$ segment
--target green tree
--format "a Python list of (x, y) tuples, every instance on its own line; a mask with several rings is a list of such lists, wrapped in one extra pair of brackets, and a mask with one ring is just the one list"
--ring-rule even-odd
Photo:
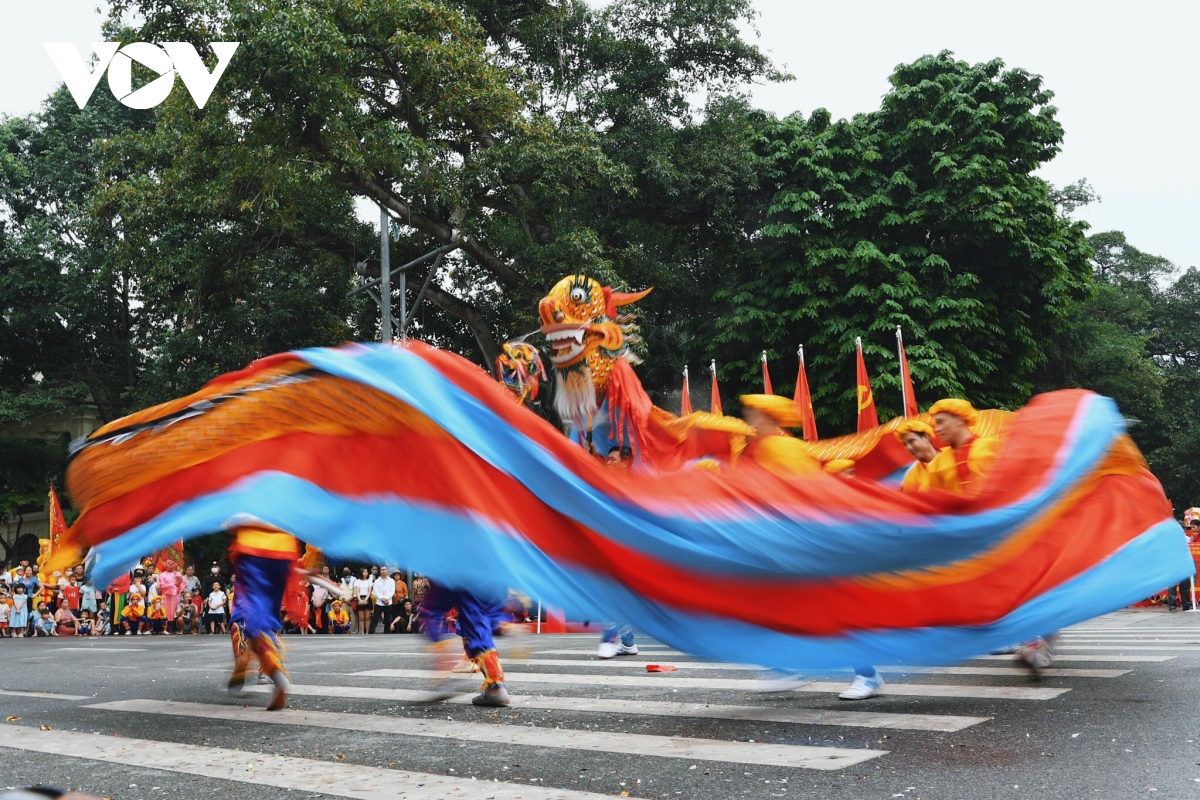
[[(447, 258), (449, 270), (430, 283), (427, 296), (438, 313), (422, 313), (415, 322), (417, 333), (445, 347), (475, 350), (487, 364), (497, 353), (497, 340), (532, 328), (537, 298), (565, 272), (585, 271), (607, 281), (664, 286), (656, 309), (679, 308), (664, 296), (678, 285), (705, 299), (712, 286), (704, 277), (722, 255), (709, 256), (703, 243), (729, 237), (741, 217), (724, 214), (713, 235), (707, 232), (716, 211), (736, 205), (755, 176), (743, 110), (731, 93), (756, 77), (777, 77), (763, 54), (742, 40), (738, 25), (752, 17), (749, 0), (617, 2), (596, 10), (580, 0), (541, 2), (394, 0), (351, 4), (329, 0), (300, 4), (279, 0), (124, 0), (113, 5), (116, 16), (133, 11), (144, 20), (136, 37), (151, 40), (237, 40), (242, 45), (205, 110), (197, 112), (180, 96), (167, 103), (154, 133), (126, 141), (123, 153), (156, 169), (121, 207), (150, 239), (166, 237), (163, 207), (192, 209), (223, 191), (234, 205), (261, 216), (267, 228), (293, 203), (292, 184), (303, 184), (334, 207), (334, 192), (380, 204), (406, 225), (392, 258), (400, 262), (460, 235), (462, 250)], [(691, 96), (709, 93), (708, 116), (693, 110)], [(175, 180), (180, 165), (208, 182)], [(227, 267), (208, 258), (213, 274)]]
[(762, 263), (743, 270), (735, 284), (716, 293), (728, 310), (719, 319), (716, 354), (738, 386), (748, 385), (757, 371), (758, 352), (765, 347), (774, 358), (792, 354), (803, 341), (819, 419), (828, 420), (822, 431), (847, 427), (854, 418), (854, 339), (860, 335), (883, 414), (899, 407), (893, 330), (902, 325), (918, 397), (928, 402), (945, 395), (965, 395), (983, 407), (1013, 407), (1026, 401), (1045, 353), (1043, 342), (1067, 324), (1071, 300), (1086, 293), (1090, 268), (1084, 226), (1059, 215), (1047, 184), (1033, 172), (1057, 153), (1064, 134), (1040, 77), (995, 61), (970, 66), (945, 52), (897, 68), (880, 110), (834, 122), (826, 111), (765, 122), (760, 148), (773, 164), (774, 195), (762, 245)]

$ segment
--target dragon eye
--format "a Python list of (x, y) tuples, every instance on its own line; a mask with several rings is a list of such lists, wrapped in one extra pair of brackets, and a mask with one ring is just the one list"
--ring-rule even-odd
[(576, 286), (570, 291), (570, 298), (573, 303), (581, 304), (586, 302), (588, 298), (588, 293), (585, 288)]

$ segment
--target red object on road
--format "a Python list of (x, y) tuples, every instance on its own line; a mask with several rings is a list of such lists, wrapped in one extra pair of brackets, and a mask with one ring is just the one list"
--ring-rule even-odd
[(670, 665), (646, 664), (646, 672), (671, 672), (678, 671), (678, 667)]

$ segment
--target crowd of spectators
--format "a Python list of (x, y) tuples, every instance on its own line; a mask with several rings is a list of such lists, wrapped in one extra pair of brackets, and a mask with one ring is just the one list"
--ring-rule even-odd
[[(86, 582), (83, 564), (63, 573), (41, 574), (38, 564), (24, 561), (0, 574), (0, 637), (199, 634), (227, 633), (230, 612), (236, 600), (236, 577), (216, 562), (201, 576), (191, 564), (180, 573), (171, 562), (160, 566), (148, 557), (139, 567), (107, 587), (95, 587)], [(421, 633), (420, 606), (430, 586), (423, 576), (415, 575), (410, 586), (402, 572), (382, 566), (342, 567), (339, 576), (327, 566), (322, 568), (322, 581), (301, 581), (296, 590), (303, 594), (292, 608), (305, 608), (307, 613), (285, 621), (284, 633), (344, 635), (386, 633), (404, 634)], [(341, 589), (336, 592), (325, 586), (325, 582)]]

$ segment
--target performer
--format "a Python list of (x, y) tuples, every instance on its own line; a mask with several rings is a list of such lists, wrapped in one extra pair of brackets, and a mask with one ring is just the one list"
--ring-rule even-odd
[(236, 578), (236, 597), (230, 616), (230, 631), (235, 657), (235, 664), (228, 683), (228, 692), (236, 697), (242, 693), (252, 660), (257, 660), (260, 672), (268, 677), (275, 688), (266, 710), (279, 710), (285, 706), (289, 679), (283, 665), (277, 633), (282, 627), (280, 611), (299, 558), (299, 543), (294, 537), (279, 530), (263, 526), (245, 526), (237, 528), (229, 553)]
[(762, 467), (781, 477), (814, 476), (823, 472), (819, 461), (810, 454), (806, 444), (786, 433), (783, 429), (800, 427), (802, 423), (793, 401), (783, 396), (752, 394), (740, 396), (744, 421), (754, 429), (755, 433), (748, 446), (746, 455)]
[(894, 434), (915, 462), (906, 474), (900, 491), (911, 493), (928, 491), (929, 479), (928, 465), (939, 453), (933, 443), (934, 429), (927, 424), (918, 420), (907, 420), (898, 426)]
[[(895, 431), (896, 437), (916, 462), (907, 473), (900, 490), (904, 492), (926, 491), (928, 487), (927, 464), (936, 457), (938, 451), (933, 445), (934, 430), (927, 424), (918, 420), (905, 420)], [(882, 692), (885, 681), (873, 665), (863, 665), (855, 668), (855, 678), (850, 686), (838, 695), (840, 700), (861, 700), (876, 696)], [(852, 468), (848, 472), (854, 474)]]
[(177, 569), (177, 562), (173, 559), (169, 558), (164, 561), (164, 569), (158, 576), (157, 586), (162, 600), (162, 605), (166, 613), (167, 624), (164, 633), (178, 632), (175, 621), (178, 615), (178, 610), (181, 594), (186, 582), (184, 577)]
[(929, 484), (931, 488), (939, 488), (959, 494), (974, 496), (982, 489), (984, 478), (999, 456), (1000, 440), (990, 437), (977, 437), (972, 430), (978, 420), (978, 412), (968, 401), (956, 398), (941, 399), (928, 410), (934, 418), (938, 436), (948, 445), (928, 464)]
[[(508, 706), (511, 700), (503, 682), (504, 678), (498, 652), (493, 639), (493, 631), (500, 627), (504, 619), (503, 602), (490, 599), (465, 591), (448, 589), (436, 583), (431, 583), (420, 608), (423, 630), (430, 640), (437, 667), (448, 674), (457, 665), (459, 649), (458, 636), (461, 636), (468, 656), (478, 667), (484, 679), (480, 692), (472, 700), (473, 704), (481, 706)], [(457, 635), (449, 630), (446, 622), (447, 616), (452, 610), (457, 610)], [(453, 693), (439, 690), (434, 696), (434, 700), (448, 699)]]

